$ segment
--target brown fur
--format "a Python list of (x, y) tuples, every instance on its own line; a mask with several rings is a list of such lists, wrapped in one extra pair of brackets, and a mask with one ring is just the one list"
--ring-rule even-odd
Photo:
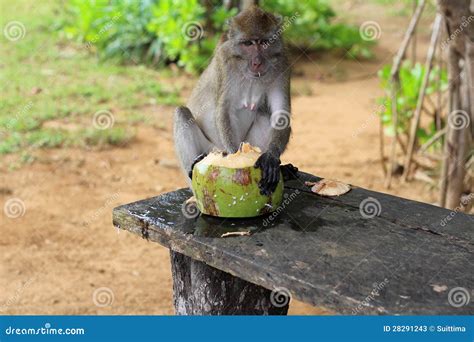
[(243, 35), (249, 38), (257, 38), (257, 33), (259, 37), (273, 33), (273, 30), (279, 25), (279, 21), (277, 17), (271, 13), (267, 12), (256, 6), (252, 6), (239, 14), (233, 19), (231, 27), (243, 33)]

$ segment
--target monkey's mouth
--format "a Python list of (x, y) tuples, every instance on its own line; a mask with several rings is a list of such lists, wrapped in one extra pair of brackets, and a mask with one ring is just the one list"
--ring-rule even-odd
[(266, 71), (260, 72), (254, 72), (250, 71), (249, 74), (250, 77), (256, 79), (262, 78), (262, 77), (266, 75), (267, 72)]

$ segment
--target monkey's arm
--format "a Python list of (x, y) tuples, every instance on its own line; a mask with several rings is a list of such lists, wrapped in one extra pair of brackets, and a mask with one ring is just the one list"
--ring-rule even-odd
[(271, 115), (271, 132), (268, 150), (269, 152), (278, 157), (284, 152), (289, 141), (291, 130), (290, 123), (291, 125), (291, 110), (290, 87), (290, 77), (288, 73), (281, 75), (282, 80), (278, 80), (274, 82), (276, 85), (268, 91), (268, 102)]
[(276, 87), (270, 90), (268, 94), (268, 100), (271, 113), (270, 142), (267, 150), (256, 162), (255, 167), (261, 168), (262, 172), (262, 180), (260, 184), (260, 189), (262, 193), (268, 195), (274, 191), (279, 181), (280, 175), (280, 156), (284, 151), (288, 143), (291, 131), (290, 124), (290, 114), (291, 108), (289, 86), (289, 76), (283, 87)]
[(227, 153), (234, 153), (237, 151), (240, 142), (237, 142), (232, 129), (229, 113), (230, 108), (228, 99), (228, 95), (225, 93), (220, 96), (217, 107), (216, 120), (216, 124), (219, 137)]
[[(280, 129), (275, 128), (271, 127), (271, 135), (269, 147), (267, 151), (278, 158), (285, 150), (290, 138), (291, 130), (290, 126)], [(272, 122), (276, 122), (277, 119), (273, 119), (273, 115), (272, 117)]]
[(280, 130), (272, 127), (270, 144), (268, 150), (262, 154), (254, 166), (262, 169), (262, 179), (259, 185), (261, 193), (265, 195), (271, 194), (277, 187), (280, 177), (280, 156), (285, 149), (289, 139), (291, 131), (290, 127), (287, 127)]

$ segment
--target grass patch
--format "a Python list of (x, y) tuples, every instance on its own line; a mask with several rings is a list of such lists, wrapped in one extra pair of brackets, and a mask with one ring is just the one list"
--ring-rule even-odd
[(84, 142), (90, 145), (103, 145), (122, 146), (129, 142), (133, 137), (133, 133), (126, 129), (121, 127), (115, 128), (105, 130), (89, 129), (85, 130), (81, 133), (81, 137), (84, 137)]
[[(124, 145), (133, 138), (134, 130), (130, 123), (154, 123), (154, 119), (145, 108), (151, 103), (166, 106), (176, 106), (180, 104), (179, 88), (173, 85), (173, 80), (167, 79), (155, 70), (138, 65), (130, 65), (126, 66), (112, 63), (103, 63), (91, 53), (85, 45), (80, 45), (66, 40), (57, 28), (65, 21), (66, 15), (61, 0), (33, 2), (29, 0), (18, 0), (14, 2), (0, 0), (0, 27), (4, 28), (8, 23), (19, 22), (25, 29), (20, 28), (20, 39), (14, 40), (8, 39), (4, 34), (0, 35), (0, 89), (2, 96), (0, 103), (0, 154), (13, 153), (32, 148), (53, 148), (71, 146), (87, 146)], [(115, 123), (113, 127), (105, 130), (93, 128), (92, 121), (94, 114), (102, 110), (107, 110), (113, 112)], [(47, 126), (50, 121), (58, 121), (76, 125), (78, 129), (51, 128)]]

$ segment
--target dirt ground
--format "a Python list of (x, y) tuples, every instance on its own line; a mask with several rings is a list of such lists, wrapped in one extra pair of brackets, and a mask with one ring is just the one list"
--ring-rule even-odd
[[(2, 206), (11, 197), (21, 198), (26, 208), (24, 215), (15, 219), (1, 216), (0, 255), (0, 314), (173, 314), (169, 257), (166, 249), (128, 233), (118, 231), (112, 226), (111, 211), (114, 206), (153, 196), (185, 186), (185, 181), (178, 168), (173, 146), (171, 122), (172, 107), (145, 106), (142, 111), (164, 123), (162, 129), (138, 125), (137, 139), (127, 147), (103, 150), (65, 149), (42, 150), (36, 153), (37, 161), (11, 171), (7, 165), (18, 156), (10, 155), (0, 160), (0, 202)], [(343, 9), (351, 10), (355, 5), (360, 16), (352, 19), (358, 23), (376, 18), (382, 29), (379, 45), (375, 49), (376, 59), (367, 63), (328, 55), (323, 56), (300, 54), (294, 67), (293, 88), (293, 135), (288, 149), (282, 157), (283, 162), (290, 162), (307, 172), (340, 180), (363, 187), (385, 192), (380, 164), (375, 100), (381, 93), (376, 72), (384, 64), (389, 63), (401, 40), (408, 18), (383, 13), (377, 8), (369, 8), (362, 2), (355, 2)], [(436, 193), (424, 183), (416, 182), (401, 185), (396, 179), (390, 194), (431, 203), (436, 202)], [(311, 307), (297, 301), (292, 301), (290, 314), (325, 314), (324, 309)], [(93, 293), (103, 287), (111, 289), (109, 306), (101, 307), (94, 304)], [(424, 31), (419, 38), (420, 52), (426, 45), (429, 27), (426, 20)]]

